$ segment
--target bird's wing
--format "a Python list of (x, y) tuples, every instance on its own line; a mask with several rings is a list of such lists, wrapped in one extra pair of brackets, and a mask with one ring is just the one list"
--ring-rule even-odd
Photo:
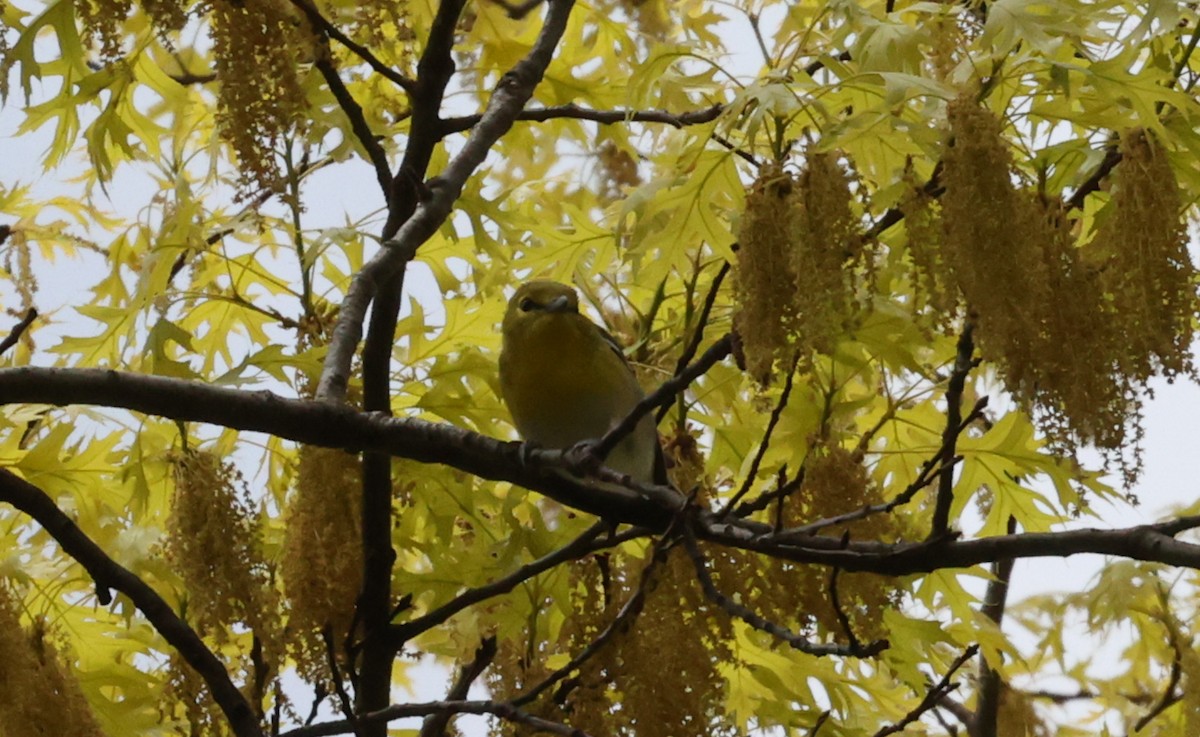
[[(655, 427), (655, 440), (654, 444), (655, 454), (653, 469), (653, 480), (655, 484), (660, 485), (671, 486), (667, 471), (668, 467), (661, 443), (658, 438), (657, 429)], [(636, 373), (624, 353), (623, 349), (616, 339), (603, 327), (596, 325), (596, 329), (604, 341), (615, 354), (621, 359), (622, 363), (631, 374), (636, 377)]]
[(616, 339), (605, 329), (599, 325), (595, 325), (595, 328), (598, 332), (600, 336), (608, 346), (620, 359), (627, 369), (631, 374), (635, 373), (626, 356), (622, 347)]

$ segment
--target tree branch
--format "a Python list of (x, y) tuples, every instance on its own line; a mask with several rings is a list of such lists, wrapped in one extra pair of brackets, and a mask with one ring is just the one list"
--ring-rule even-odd
[[(954, 457), (958, 435), (962, 427), (961, 403), (967, 377), (974, 364), (973, 359), (974, 347), (973, 337), (974, 324), (969, 316), (964, 322), (958, 342), (954, 367), (945, 396), (947, 406), (946, 415), (946, 426), (943, 433), (942, 458)], [(953, 500), (953, 489), (954, 481), (952, 471), (940, 474), (938, 490), (932, 521), (930, 537), (940, 537), (946, 534), (949, 528), (949, 515)]]
[(416, 82), (381, 61), (367, 48), (355, 42), (343, 33), (332, 23), (320, 14), (319, 10), (308, 0), (292, 0), (292, 4), (301, 10), (313, 25), (323, 33), (338, 42), (364, 61), (375, 71), (396, 84), (411, 94), (416, 86)]
[(599, 535), (611, 527), (605, 522), (597, 522), (568, 544), (519, 568), (511, 573), (484, 585), (463, 592), (450, 601), (425, 614), (403, 623), (392, 626), (391, 637), (394, 647), (399, 647), (412, 638), (446, 621), (451, 617), (470, 606), (510, 591), (522, 583), (562, 563), (580, 558), (597, 550), (614, 546), (648, 533), (636, 528), (616, 536), (597, 541)]
[(32, 324), (39, 314), (35, 308), (30, 307), (23, 318), (18, 322), (0, 344), (0, 356), (18, 343), (21, 337)]
[[(544, 494), (573, 509), (658, 530), (666, 529), (684, 499), (674, 490), (630, 483), (624, 488), (611, 484), (600, 485), (565, 474), (567, 451), (528, 448), (519, 443), (502, 441), (449, 425), (356, 411), (349, 407), (310, 400), (286, 399), (268, 392), (227, 389), (198, 382), (106, 370), (21, 367), (0, 370), (0, 405), (17, 403), (80, 404), (115, 407), (187, 421), (206, 422), (233, 429), (262, 432), (293, 441), (360, 452), (372, 451), (426, 463), (441, 463), (485, 479), (507, 481)], [(851, 541), (843, 548), (840, 539), (806, 532), (801, 528), (775, 532), (771, 525), (744, 519), (717, 519), (714, 513), (702, 513), (694, 520), (697, 538), (793, 561), (896, 576), (957, 567), (968, 567), (1007, 558), (1062, 557), (1084, 553), (1116, 556), (1200, 569), (1200, 545), (1172, 539), (1180, 532), (1200, 526), (1200, 515), (1157, 523), (1117, 529), (1091, 529), (1007, 535), (968, 540), (946, 537), (916, 542)]]
[(930, 689), (920, 703), (901, 720), (878, 731), (873, 737), (884, 737), (901, 732), (910, 724), (919, 719), (922, 714), (939, 705), (943, 698), (958, 687), (958, 684), (952, 684), (950, 680), (956, 671), (978, 652), (979, 645), (971, 645), (955, 660), (939, 682)]
[(552, 686), (579, 668), (598, 652), (629, 623), (640, 614), (643, 608), (647, 591), (650, 587), (654, 570), (664, 562), (673, 543), (674, 529), (683, 513), (682, 509), (674, 518), (668, 528), (652, 547), (650, 559), (643, 568), (637, 588), (606, 627), (582, 650), (565, 665), (557, 669), (536, 685), (518, 697), (510, 702), (518, 707), (531, 703)]
[[(687, 344), (677, 360), (673, 375), (680, 375), (698, 351), (721, 285), (731, 268), (730, 262), (724, 261), (711, 283), (701, 310), (697, 318), (696, 325)], [(656, 425), (662, 421), (669, 409), (669, 405), (665, 404), (657, 411), (655, 420)]]
[[(977, 703), (973, 722), (977, 737), (997, 737), (999, 726), (998, 722), (1002, 681), (999, 671), (982, 657), (979, 681)], [(992, 580), (988, 582), (981, 613), (1000, 628), (1003, 619), (1015, 560), (1009, 558), (999, 560), (994, 564)], [(1006, 528), (1009, 535), (1015, 534), (1017, 527), (1017, 523), (1015, 517), (1009, 517)]]
[[(793, 354), (793, 359), (780, 396), (771, 413), (761, 441), (742, 485), (723, 507), (718, 516), (723, 518), (728, 515), (741, 500), (752, 488), (762, 461), (769, 447), (771, 438), (780, 420), (789, 400), (792, 389), (800, 355), (798, 351)], [(780, 489), (784, 488), (785, 484), (781, 484)]]
[[(519, 112), (514, 120), (520, 121), (543, 122), (562, 118), (595, 122), (608, 125), (633, 122), (642, 123), (658, 123), (670, 125), (676, 128), (707, 123), (717, 118), (724, 111), (724, 105), (716, 104), (704, 109), (679, 113), (673, 113), (663, 110), (598, 110), (585, 108), (572, 103), (565, 105), (527, 110)], [(482, 120), (483, 114), (443, 118), (441, 130), (446, 135), (470, 130)]]
[[(590, 737), (579, 729), (531, 715), (508, 702), (486, 701), (438, 701), (412, 704), (398, 704), (358, 717), (358, 725), (371, 725), (384, 724), (398, 719), (443, 714), (447, 715), (462, 714), (492, 715), (504, 720), (525, 725), (537, 731), (568, 737)], [(302, 727), (285, 732), (279, 737), (326, 737), (351, 733), (351, 726), (345, 719)]]
[(128, 597), (155, 629), (203, 679), (212, 696), (238, 737), (263, 737), (255, 710), (231, 680), (225, 667), (191, 627), (171, 609), (170, 605), (139, 577), (113, 560), (82, 531), (54, 502), (45, 492), (6, 469), (0, 469), (0, 499), (31, 517), (50, 534), (66, 554), (83, 566), (96, 583), (98, 601), (106, 607), (112, 600), (110, 589), (115, 589)]
[(602, 461), (622, 439), (630, 433), (644, 417), (657, 408), (670, 403), (676, 394), (686, 389), (692, 382), (705, 373), (714, 365), (729, 355), (732, 345), (731, 336), (727, 334), (712, 345), (698, 360), (663, 383), (653, 392), (638, 402), (622, 420), (608, 431), (591, 450)]
[[(451, 702), (465, 700), (473, 683), (491, 663), (497, 652), (497, 638), (493, 635), (484, 639), (476, 651), (472, 662), (463, 667), (444, 700)], [(447, 711), (427, 715), (422, 725), (418, 737), (443, 737), (453, 715)]]
[(550, 0), (544, 25), (531, 51), (504, 76), (489, 101), (487, 109), (460, 152), (437, 179), (429, 183), (430, 194), (377, 254), (355, 276), (342, 304), (338, 323), (334, 330), (316, 395), (322, 400), (340, 402), (345, 395), (351, 361), (362, 335), (362, 322), (367, 309), (379, 286), (401, 270), (414, 256), (419, 246), (432, 236), (449, 215), (467, 179), (483, 162), (497, 140), (510, 129), (516, 116), (530, 98), (551, 60), (573, 6), (573, 0)]
[(878, 640), (864, 646), (854, 640), (848, 645), (817, 643), (770, 621), (721, 593), (716, 587), (707, 569), (707, 564), (690, 527), (685, 524), (683, 542), (696, 572), (698, 581), (706, 596), (730, 615), (742, 620), (751, 626), (775, 636), (800, 652), (816, 656), (837, 655), (859, 657), (871, 657), (881, 652), (890, 645), (886, 640)]
[(381, 188), (385, 201), (390, 200), (392, 175), (385, 151), (370, 128), (362, 108), (354, 98), (340, 77), (325, 47), (320, 51), (315, 65), (322, 75), (339, 106), (350, 121), (352, 131), (367, 154), (368, 158), (375, 170), (377, 181)]
[[(360, 520), (363, 569), (362, 587), (356, 606), (356, 616), (362, 623), (360, 686), (356, 691), (359, 712), (367, 713), (384, 708), (389, 704), (395, 651), (388, 647), (392, 605), (391, 576), (396, 554), (392, 545), (393, 490), (391, 461), (385, 454), (365, 453), (362, 458), (362, 503)], [(381, 236), (386, 240), (395, 236), (403, 224), (410, 222), (425, 191), (423, 182), (435, 149), (441, 138), (437, 129), (442, 101), (455, 69), (452, 53), (456, 27), (466, 0), (440, 0), (429, 31), (426, 46), (419, 61), (417, 85), (410, 90), (412, 115), (407, 145), (397, 173), (384, 185), (388, 214)], [(396, 324), (401, 302), (406, 268), (420, 242), (414, 241), (412, 253), (398, 258), (394, 272), (382, 277), (375, 288), (370, 321), (362, 354), (363, 401), (365, 410), (391, 414), (391, 373)], [(383, 737), (387, 730), (383, 723), (368, 728), (371, 737)], [(373, 261), (389, 253), (386, 246)], [(329, 372), (323, 372), (320, 382), (324, 382)]]

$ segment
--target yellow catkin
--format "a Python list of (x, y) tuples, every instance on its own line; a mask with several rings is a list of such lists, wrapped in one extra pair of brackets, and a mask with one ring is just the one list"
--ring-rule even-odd
[(0, 723), (0, 735), (53, 735), (57, 737), (104, 737), (86, 700), (61, 646), (55, 644), (43, 621), (37, 620), (28, 627), (21, 625), (20, 606), (14, 593), (0, 584), (0, 657), (4, 661), (0, 671)]
[(797, 238), (799, 201), (796, 181), (779, 167), (764, 167), (748, 193), (739, 228), (739, 248), (734, 272), (738, 306), (734, 321), (748, 372), (758, 381), (765, 382), (769, 379), (774, 362), (789, 352), (789, 334), (795, 319), (793, 294), (796, 282), (792, 254)]
[(1035, 204), (1035, 216), (1027, 228), (1030, 239), (1040, 243), (1050, 300), (1044, 304), (1033, 305), (1041, 331), (1034, 337), (1033, 351), (1040, 359), (1027, 369), (1028, 380), (1014, 391), (1020, 400), (1033, 403), (1043, 429), (1054, 442), (1070, 447), (1077, 438), (1104, 448), (1120, 448), (1125, 441), (1128, 420), (1137, 407), (1129, 402), (1130, 381), (1117, 370), (1112, 358), (1119, 349), (1102, 290), (1099, 271), (1082, 258), (1061, 203)]
[(361, 469), (358, 457), (340, 450), (306, 446), (300, 449), (297, 486), (289, 502), (280, 571), (289, 608), (289, 640), (301, 675), (311, 682), (325, 682), (330, 676), (323, 632), (328, 628), (332, 632), (336, 653), (343, 655), (342, 644), (348, 636), (362, 579), (361, 531)]
[(913, 290), (913, 311), (917, 314), (926, 314), (935, 328), (946, 328), (958, 313), (958, 296), (949, 267), (942, 255), (942, 227), (938, 202), (910, 179), (911, 190), (898, 206), (904, 215), (904, 227), (906, 235), (906, 253)]
[(306, 20), (285, 0), (257, 0), (253, 4), (235, 0), (210, 0), (208, 7), (210, 13), (216, 74), (220, 81), (218, 118), (223, 136), (236, 152), (244, 187), (275, 188), (280, 176), (275, 153), (277, 146), (303, 124), (307, 104), (303, 77), (317, 51)]
[(854, 272), (862, 253), (862, 244), (857, 219), (853, 211), (849, 175), (836, 154), (810, 152), (804, 169), (798, 178), (799, 206), (794, 214), (798, 219), (799, 228), (790, 252), (795, 282), (792, 293), (794, 321), (792, 326), (802, 358), (815, 352), (829, 353), (834, 342), (848, 324), (854, 311)]
[(83, 0), (75, 4), (75, 9), (84, 31), (84, 42), (96, 47), (105, 60), (115, 60), (122, 56), (122, 42), (124, 22), (134, 6), (131, 0)]
[(177, 452), (171, 459), (174, 473), (175, 490), (167, 526), (166, 547), (168, 556), (187, 587), (187, 615), (200, 631), (221, 641), (229, 637), (229, 627), (243, 623), (270, 645), (276, 644), (278, 624), (274, 616), (275, 608), (269, 584), (269, 571), (261, 552), (259, 525), (243, 481), (234, 466), (206, 451)]
[(1030, 373), (1042, 357), (1037, 354), (1040, 312), (1050, 301), (1041, 244), (1031, 237), (1028, 227), (1031, 221), (1030, 199), (1017, 191), (1012, 178), (1012, 159), (1002, 132), (1002, 121), (967, 95), (951, 102), (947, 111), (952, 142), (943, 156), (945, 191), (942, 200), (942, 218), (944, 234), (943, 259), (949, 264), (969, 310), (977, 315), (976, 337), (984, 356), (1000, 362), (1010, 385), (1016, 387), (1031, 381)]
[[(830, 596), (830, 579), (828, 569), (769, 559), (758, 559), (746, 563), (765, 567), (765, 573), (746, 572), (742, 578), (747, 581), (743, 595), (769, 619), (811, 633), (821, 631), (837, 633), (842, 638), (842, 627)], [(785, 527), (797, 526), (855, 511), (882, 502), (882, 493), (870, 480), (868, 471), (857, 454), (835, 445), (816, 445), (804, 463), (804, 480), (800, 487), (783, 501), (782, 520)], [(882, 614), (895, 597), (895, 587), (884, 578), (867, 574), (841, 574), (837, 584), (841, 610), (848, 618), (856, 636), (862, 639), (882, 638)], [(892, 541), (900, 536), (897, 516), (877, 514), (854, 522), (824, 529), (820, 534), (837, 537), (847, 534), (854, 540)]]
[(1006, 684), (1001, 684), (999, 699), (999, 708), (996, 725), (997, 729), (997, 737), (1050, 737), (1053, 733), (1037, 714), (1032, 699), (1018, 690), (1013, 689)]
[[(614, 644), (618, 673), (615, 686), (621, 697), (617, 719), (639, 737), (706, 737), (720, 729), (725, 682), (717, 666), (733, 657), (728, 643), (732, 640), (731, 624), (727, 615), (706, 598), (698, 583), (692, 561), (684, 549), (678, 547), (669, 552), (667, 559), (651, 574), (643, 609), (636, 621)], [(627, 597), (640, 582), (640, 574), (628, 575)], [(629, 561), (632, 570), (641, 571), (646, 562), (635, 558)], [(647, 652), (655, 652), (655, 657), (646, 657)]]
[(1120, 151), (1123, 156), (1115, 171), (1111, 214), (1101, 225), (1092, 246), (1103, 264), (1101, 273), (1105, 290), (1111, 299), (1114, 324), (1122, 336), (1123, 353), (1117, 358), (1122, 373), (1142, 383), (1158, 371), (1169, 377), (1192, 373), (1191, 348), (1198, 311), (1196, 287), (1198, 277), (1188, 255), (1188, 239), (1181, 195), (1165, 150), (1144, 130), (1130, 130), (1121, 136)]
[[(161, 718), (165, 723), (174, 724), (180, 733), (210, 737), (225, 737), (232, 734), (229, 724), (203, 680), (178, 654), (172, 654), (167, 666), (167, 675), (163, 700), (160, 705)], [(187, 731), (183, 731), (180, 721), (186, 723)]]

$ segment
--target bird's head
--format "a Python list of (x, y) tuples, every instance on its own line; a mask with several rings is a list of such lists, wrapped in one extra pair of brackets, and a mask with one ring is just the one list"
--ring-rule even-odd
[(547, 280), (534, 280), (520, 286), (509, 302), (503, 322), (503, 331), (506, 336), (525, 331), (538, 324), (565, 316), (579, 314), (579, 296), (573, 287), (558, 282)]

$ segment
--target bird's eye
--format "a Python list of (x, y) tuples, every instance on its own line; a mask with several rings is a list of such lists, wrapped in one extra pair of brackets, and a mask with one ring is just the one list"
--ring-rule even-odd
[(519, 304), (520, 310), (524, 312), (528, 312), (536, 307), (536, 303), (532, 299), (527, 297), (522, 300)]

